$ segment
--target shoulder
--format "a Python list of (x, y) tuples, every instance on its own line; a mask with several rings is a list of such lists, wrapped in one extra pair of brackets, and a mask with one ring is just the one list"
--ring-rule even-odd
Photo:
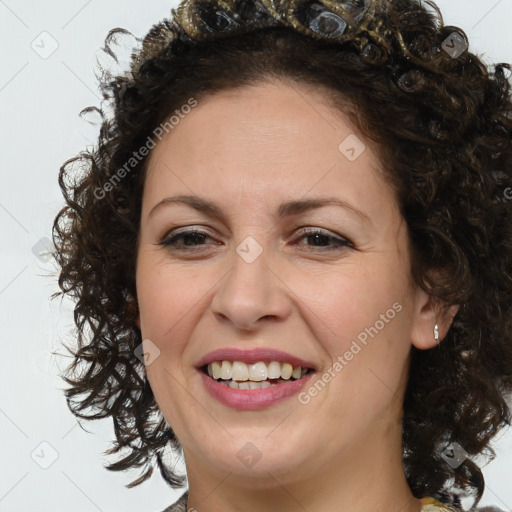
[(187, 512), (186, 508), (187, 506), (188, 495), (188, 491), (186, 491), (176, 502), (165, 509), (161, 512)]

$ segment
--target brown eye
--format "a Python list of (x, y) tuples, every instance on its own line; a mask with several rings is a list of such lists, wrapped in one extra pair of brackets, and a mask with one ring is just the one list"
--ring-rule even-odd
[(328, 231), (316, 228), (314, 229), (303, 229), (298, 232), (302, 235), (297, 240), (310, 239), (320, 244), (315, 247), (325, 247), (325, 250), (334, 250), (338, 249), (342, 247), (349, 247), (354, 248), (353, 244), (348, 240), (342, 237), (335, 236)]
[[(160, 244), (165, 247), (172, 247), (173, 249), (182, 250), (185, 246), (184, 250), (190, 250), (186, 248), (187, 247), (197, 247), (205, 244), (201, 243), (206, 238), (211, 238), (207, 233), (197, 230), (190, 230), (186, 231), (183, 231), (176, 234), (163, 240)], [(177, 243), (181, 240), (185, 243)]]

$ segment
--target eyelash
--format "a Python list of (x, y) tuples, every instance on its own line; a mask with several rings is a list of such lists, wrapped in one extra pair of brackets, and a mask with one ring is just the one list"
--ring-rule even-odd
[[(307, 230), (302, 228), (300, 231), (302, 236), (298, 237), (301, 239), (319, 235), (328, 239), (336, 241), (338, 247), (327, 249), (319, 249), (323, 252), (326, 252), (341, 249), (346, 247), (350, 248), (354, 248), (354, 245), (348, 240), (344, 238), (331, 235), (328, 231), (318, 228)], [(194, 230), (183, 231), (163, 240), (159, 245), (179, 251), (196, 251), (199, 249), (193, 249), (190, 247), (198, 247), (195, 245), (193, 246), (176, 248), (171, 246), (175, 245), (177, 240), (188, 236), (197, 235), (203, 236), (211, 238), (209, 234), (200, 230), (192, 229)], [(317, 248), (326, 247), (324, 246), (317, 246)]]

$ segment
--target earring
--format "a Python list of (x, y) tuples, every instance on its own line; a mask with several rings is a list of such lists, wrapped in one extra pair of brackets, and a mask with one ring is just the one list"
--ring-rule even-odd
[(439, 328), (438, 324), (435, 324), (434, 329), (434, 338), (439, 344)]

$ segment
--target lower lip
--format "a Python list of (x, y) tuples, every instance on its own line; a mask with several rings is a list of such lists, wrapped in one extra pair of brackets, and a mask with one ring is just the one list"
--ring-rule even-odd
[(206, 388), (210, 395), (216, 399), (222, 404), (235, 409), (246, 410), (257, 410), (269, 407), (299, 393), (301, 390), (313, 376), (313, 372), (307, 374), (300, 379), (259, 389), (245, 390), (234, 389), (219, 383), (200, 370), (201, 377)]

